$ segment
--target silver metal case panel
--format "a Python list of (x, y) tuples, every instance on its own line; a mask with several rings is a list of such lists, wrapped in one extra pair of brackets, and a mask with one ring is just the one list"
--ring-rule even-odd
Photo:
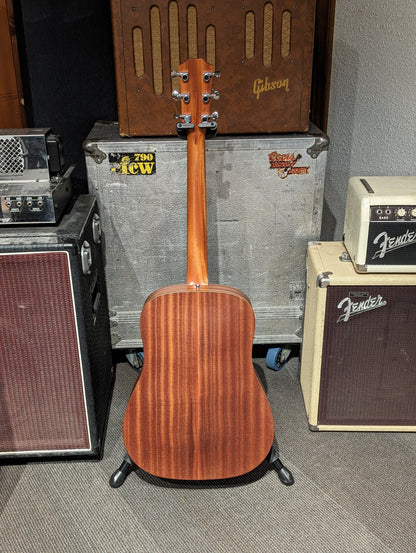
[[(319, 239), (321, 223), (324, 181), (328, 140), (326, 136), (316, 129), (310, 134), (244, 137), (220, 137), (206, 141), (208, 252), (209, 282), (237, 287), (250, 297), (256, 317), (255, 343), (300, 343), (305, 293), (305, 258), (308, 241)], [(123, 349), (142, 347), (139, 325), (141, 308), (148, 295), (162, 286), (186, 282), (186, 213), (187, 165), (186, 142), (178, 138), (134, 139), (119, 138), (117, 123), (97, 123), (84, 143), (90, 193), (97, 195), (106, 243), (106, 273), (114, 348)]]

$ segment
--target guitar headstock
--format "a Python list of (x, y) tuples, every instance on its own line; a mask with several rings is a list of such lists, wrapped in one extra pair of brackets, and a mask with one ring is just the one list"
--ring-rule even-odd
[(219, 72), (213, 70), (213, 66), (209, 64), (204, 59), (190, 59), (179, 66), (178, 71), (173, 71), (171, 77), (180, 77), (180, 92), (173, 90), (172, 95), (173, 99), (181, 101), (181, 114), (174, 117), (183, 120), (177, 123), (177, 131), (180, 136), (185, 137), (190, 130), (196, 129), (205, 130), (207, 135), (211, 136), (215, 135), (217, 128), (218, 113), (215, 111), (211, 113), (210, 108), (211, 99), (219, 99), (219, 93), (212, 89), (212, 79), (221, 76)]

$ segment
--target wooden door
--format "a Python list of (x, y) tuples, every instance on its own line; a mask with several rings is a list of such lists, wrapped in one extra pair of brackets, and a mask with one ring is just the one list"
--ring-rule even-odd
[(0, 128), (21, 128), (26, 126), (26, 120), (23, 99), (17, 43), (14, 22), (12, 0), (0, 0)]

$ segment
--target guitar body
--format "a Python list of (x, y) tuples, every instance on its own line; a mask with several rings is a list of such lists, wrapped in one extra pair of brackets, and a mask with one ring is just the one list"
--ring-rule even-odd
[(230, 478), (249, 472), (264, 460), (272, 447), (274, 428), (272, 413), (263, 389), (252, 365), (251, 354), (254, 332), (254, 314), (249, 300), (242, 292), (226, 286), (210, 285), (198, 288), (187, 285), (177, 285), (160, 289), (149, 296), (142, 311), (140, 324), (145, 356), (142, 373), (132, 393), (124, 418), (123, 435), (126, 448), (133, 462), (147, 472), (163, 478), (190, 480), (200, 480)]
[(124, 418), (123, 436), (127, 452), (134, 464), (157, 477), (184, 480), (203, 480), (231, 478), (251, 471), (263, 461), (271, 450), (274, 434), (273, 418), (266, 396), (252, 365), (252, 349), (255, 321), (251, 304), (243, 293), (231, 287), (208, 284), (207, 251), (205, 164), (205, 134), (216, 126), (217, 112), (208, 112), (210, 98), (219, 94), (212, 90), (213, 67), (201, 59), (191, 59), (179, 67), (181, 94), (174, 92), (174, 98), (181, 98), (181, 129), (186, 131), (188, 159), (187, 174), (187, 284), (164, 287), (150, 295), (142, 310), (140, 324), (144, 353), (144, 363), (141, 375), (131, 395)]

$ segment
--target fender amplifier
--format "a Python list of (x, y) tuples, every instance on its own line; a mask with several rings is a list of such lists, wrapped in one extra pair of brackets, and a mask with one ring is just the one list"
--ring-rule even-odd
[(416, 177), (411, 176), (403, 177), (355, 177), (349, 180), (344, 228), (344, 243), (358, 272), (416, 272)]
[(307, 287), (304, 332), (301, 361), (301, 386), (310, 428), (317, 430), (416, 431), (416, 342), (414, 338), (414, 330), (416, 326), (416, 274), (357, 274), (345, 251), (342, 242), (326, 242), (319, 244), (312, 244), (308, 247), (307, 262)]
[(95, 199), (91, 196), (84, 195), (77, 200), (70, 213), (65, 214), (57, 227), (23, 227), (3, 228), (0, 233), (0, 421), (0, 458), (97, 456), (101, 453), (114, 373), (113, 368), (99, 217)]

